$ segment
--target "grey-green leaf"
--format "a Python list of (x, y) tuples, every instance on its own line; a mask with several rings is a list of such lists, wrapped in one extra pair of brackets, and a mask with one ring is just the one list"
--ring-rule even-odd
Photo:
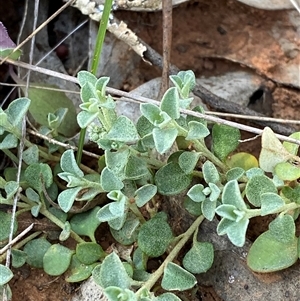
[(187, 174), (190, 174), (194, 169), (199, 159), (201, 154), (196, 152), (187, 152), (188, 151), (181, 153), (181, 154), (178, 159), (178, 163), (183, 171)]
[(229, 204), (234, 206), (238, 209), (242, 210), (246, 210), (248, 208), (247, 207), (241, 195), (240, 189), (239, 188), (238, 183), (236, 180), (232, 180), (232, 181), (227, 182), (224, 187), (222, 197), (222, 203), (225, 204)]
[(67, 189), (61, 192), (58, 197), (58, 203), (60, 207), (64, 212), (68, 212), (71, 208), (74, 202), (77, 195), (82, 188), (80, 187), (77, 187), (73, 188)]
[(107, 139), (114, 140), (122, 142), (132, 142), (136, 141), (139, 137), (136, 129), (135, 126), (131, 120), (125, 116), (119, 116), (118, 118), (106, 136)]
[(191, 140), (202, 139), (209, 135), (210, 133), (207, 127), (203, 123), (196, 121), (191, 121), (188, 123), (189, 129), (188, 134), (186, 138), (186, 140)]
[(295, 232), (296, 230), (295, 223), (292, 216), (288, 214), (281, 214), (269, 224), (269, 233), (275, 237), (273, 238), (283, 243), (287, 243), (287, 244), (291, 242), (295, 239)]
[(225, 125), (218, 124), (214, 124), (212, 131), (212, 146), (214, 154), (221, 160), (224, 161), (230, 153), (236, 149), (239, 144), (240, 134), (239, 130), (235, 128)]
[(183, 259), (183, 265), (185, 269), (194, 274), (204, 273), (212, 266), (214, 258), (214, 251), (213, 246), (211, 243), (207, 242), (194, 242), (191, 249), (187, 252)]
[(193, 275), (189, 272), (181, 267), (171, 262), (170, 261), (165, 268), (163, 277), (161, 285), (166, 290), (176, 290), (183, 291), (192, 288), (197, 282), (197, 281), (194, 275)]
[(48, 274), (52, 276), (57, 276), (63, 274), (68, 268), (70, 264), (72, 256), (75, 252), (59, 244), (54, 244), (47, 250), (43, 258), (43, 263), (44, 271)]
[(156, 149), (161, 154), (165, 153), (168, 149), (169, 150), (175, 141), (178, 133), (178, 130), (175, 128), (164, 128), (162, 129), (158, 128), (154, 128), (153, 131), (153, 137)]
[(38, 238), (28, 242), (24, 247), (23, 251), (27, 254), (27, 258), (26, 261), (30, 266), (38, 268), (42, 268), (43, 266), (43, 258), (45, 254), (52, 244), (49, 242), (44, 238)]
[(11, 270), (7, 267), (1, 264), (0, 265), (0, 286), (2, 286), (9, 282), (13, 277), (13, 274)]
[(217, 169), (213, 163), (209, 161), (206, 161), (203, 165), (202, 170), (203, 172), (203, 176), (206, 183), (212, 183), (216, 184), (220, 181), (220, 177)]
[(100, 178), (100, 183), (104, 191), (120, 190), (121, 189), (125, 186), (124, 185), (122, 182), (109, 168), (105, 167), (102, 172)]
[(247, 264), (253, 271), (263, 273), (278, 271), (284, 269), (293, 265), (298, 259), (298, 238), (294, 237), (294, 239), (288, 242), (278, 241), (270, 231), (266, 231), (258, 237), (252, 245), (248, 253), (247, 260)]
[(285, 204), (284, 200), (277, 194), (273, 193), (264, 193), (260, 195), (261, 203), (261, 215), (263, 216), (274, 213), (279, 212), (277, 211), (285, 205)]
[(173, 237), (172, 231), (169, 225), (165, 219), (165, 214), (160, 213), (142, 225), (139, 232), (138, 237), (138, 245), (145, 254), (152, 257), (156, 257), (161, 256), (165, 252), (171, 241)]
[(63, 154), (61, 158), (60, 164), (63, 171), (71, 173), (79, 177), (83, 177), (84, 175), (84, 174), (80, 169), (77, 164), (74, 154), (74, 151), (72, 150), (66, 150)]
[(88, 236), (94, 243), (96, 240), (94, 234), (96, 230), (100, 224), (101, 223), (97, 216), (98, 212), (100, 208), (101, 207), (97, 206), (92, 209), (86, 212), (80, 213), (75, 215), (71, 218), (70, 223), (72, 230), (78, 234), (79, 235), (83, 235)]
[(103, 261), (101, 265), (96, 266), (92, 273), (93, 278), (97, 284), (101, 286), (102, 288), (106, 288), (111, 286), (115, 286), (124, 289), (129, 288), (131, 284), (131, 280), (126, 271), (121, 261), (114, 251), (106, 257)]
[(169, 162), (171, 163), (169, 163), (158, 170), (155, 175), (155, 183), (157, 187), (159, 193), (163, 194), (164, 195), (174, 195), (179, 193), (187, 189), (190, 184), (192, 179), (192, 175), (186, 175), (184, 172), (177, 163)]
[(277, 190), (275, 185), (271, 179), (264, 175), (259, 176), (258, 174), (257, 176), (255, 176), (251, 177), (246, 186), (246, 196), (249, 202), (253, 205), (257, 207), (261, 206), (261, 195), (264, 193), (273, 193), (277, 194)]
[(137, 206), (140, 207), (144, 206), (152, 197), (154, 197), (157, 192), (157, 188), (155, 185), (151, 184), (146, 184), (138, 189), (135, 193), (135, 201)]
[[(5, 240), (9, 237), (10, 231), (10, 227), (11, 223), (12, 215), (11, 213), (7, 213), (3, 211), (0, 211), (0, 219), (1, 223), (0, 232), (0, 241), (4, 241)], [(17, 221), (15, 218), (14, 225), (14, 229), (13, 233), (15, 233), (17, 231), (18, 225)]]
[(163, 96), (160, 107), (162, 111), (166, 112), (173, 120), (177, 119), (180, 117), (179, 104), (179, 95), (177, 89), (174, 87), (172, 87), (167, 90)]
[[(49, 94), (49, 90), (41, 89), (42, 88), (46, 86), (56, 88), (56, 86), (45, 85), (45, 84), (42, 85), (35, 83), (34, 85), (35, 87), (30, 87), (28, 91), (28, 97), (30, 98), (31, 102), (29, 107), (29, 111), (35, 121), (41, 125), (48, 125), (48, 120), (47, 115), (50, 113), (54, 113), (60, 108), (65, 108), (68, 110), (64, 119), (58, 129), (59, 133), (62, 133), (64, 136), (69, 137), (73, 136), (77, 133), (78, 129), (78, 125), (76, 119), (76, 115), (77, 115), (75, 107), (72, 101), (68, 98), (64, 92), (56, 91), (52, 90)], [(40, 85), (41, 88), (36, 88)]]
[(23, 97), (24, 98), (19, 98), (11, 102), (6, 111), (8, 116), (8, 120), (13, 126), (17, 126), (21, 121), (27, 112), (31, 104), (31, 100), (27, 98)]

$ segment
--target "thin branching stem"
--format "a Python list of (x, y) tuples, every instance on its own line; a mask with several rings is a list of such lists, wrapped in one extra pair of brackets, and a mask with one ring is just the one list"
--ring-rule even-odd
[(204, 219), (204, 215), (200, 215), (194, 222), (187, 231), (183, 234), (182, 233), (182, 238), (175, 246), (164, 261), (160, 266), (151, 276), (147, 282), (136, 292), (136, 297), (140, 296), (143, 292), (145, 290), (151, 290), (151, 289), (162, 275), (165, 268), (167, 264), (171, 262), (175, 259), (179, 252), (189, 239), (191, 236), (197, 229), (200, 225)]

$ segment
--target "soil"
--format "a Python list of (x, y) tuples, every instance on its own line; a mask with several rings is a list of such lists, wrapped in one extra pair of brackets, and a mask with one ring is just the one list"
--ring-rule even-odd
[[(300, 116), (299, 90), (293, 84), (289, 84), (277, 71), (275, 63), (277, 57), (277, 64), (281, 63), (282, 57), (277, 48), (271, 49), (273, 58), (263, 59), (270, 54), (263, 50), (273, 43), (273, 36), (266, 34), (276, 19), (282, 20), (283, 25), (289, 27), (284, 11), (266, 11), (258, 10), (232, 0), (200, 0), (181, 5), (173, 9), (173, 38), (171, 62), (182, 70), (190, 69), (194, 71), (197, 77), (217, 75), (232, 71), (247, 70), (261, 75), (265, 83), (272, 87), (272, 109), (274, 117), (286, 118), (299, 120)], [(69, 284), (64, 281), (64, 277), (52, 277), (37, 269), (33, 269), (26, 265), (16, 271), (13, 279), (10, 283), (13, 295), (13, 301), (69, 301), (78, 289), (78, 285)], [(140, 12), (118, 11), (115, 16), (127, 23), (129, 27), (135, 31), (140, 38), (160, 53), (162, 53), (162, 21), (161, 12)], [(23, 1), (12, 0), (8, 1), (0, 0), (0, 20), (5, 24), (11, 37), (16, 40), (17, 35), (24, 5)], [(161, 75), (161, 70), (141, 61), (124, 82), (121, 88), (130, 90), (151, 79)], [(186, 300), (222, 301), (213, 288), (200, 285), (197, 293), (192, 295), (185, 295)], [(248, 238), (252, 241), (267, 228), (267, 222), (261, 219), (254, 219), (250, 225)], [(261, 142), (257, 139), (243, 144), (242, 149), (258, 155)], [(0, 66), (0, 82), (10, 82), (6, 67)], [(7, 93), (7, 88), (0, 86), (0, 98), (4, 97)], [(106, 245), (109, 246), (110, 237), (106, 235)], [(59, 1), (51, 1), (58, 6), (63, 4)], [(254, 135), (243, 133), (245, 139)], [(4, 2), (7, 8), (4, 12)]]

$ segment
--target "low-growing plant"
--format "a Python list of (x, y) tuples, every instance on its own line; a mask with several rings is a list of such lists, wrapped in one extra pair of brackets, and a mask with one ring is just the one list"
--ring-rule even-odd
[[(204, 219), (211, 221), (218, 218), (217, 234), (226, 236), (235, 245), (241, 247), (245, 244), (247, 228), (251, 218), (270, 215), (273, 220), (269, 224), (269, 229), (256, 239), (248, 252), (247, 263), (252, 270), (258, 272), (270, 272), (284, 269), (294, 264), (300, 256), (300, 239), (296, 235), (295, 223), (299, 216), (300, 208), (300, 177), (298, 145), (286, 142), (282, 144), (270, 128), (264, 128), (262, 136), (262, 148), (258, 160), (251, 154), (236, 151), (241, 137), (239, 129), (221, 124), (208, 125), (203, 110), (200, 106), (193, 108), (193, 116), (181, 113), (182, 109), (189, 109), (193, 99), (190, 94), (196, 84), (193, 71), (183, 71), (169, 77), (174, 86), (166, 91), (159, 105), (144, 102), (140, 106), (140, 116), (136, 124), (127, 117), (116, 113), (114, 99), (107, 92), (108, 77), (96, 78), (91, 72), (81, 71), (78, 75), (82, 102), (78, 115), (67, 99), (63, 108), (52, 104), (51, 108), (33, 104), (31, 99), (24, 97), (12, 101), (6, 110), (0, 109), (0, 148), (11, 161), (18, 165), (19, 157), (15, 151), (20, 143), (24, 143), (20, 181), (16, 181), (17, 167), (7, 167), (0, 179), (0, 204), (11, 206), (18, 194), (16, 218), (13, 225), (11, 212), (0, 211), (0, 242), (6, 246), (11, 231), (18, 233), (18, 221), (24, 212), (30, 211), (33, 217), (44, 216), (58, 226), (61, 231), (48, 233), (34, 232), (17, 243), (12, 249), (12, 266), (17, 268), (26, 263), (37, 268), (43, 268), (46, 273), (53, 276), (65, 274), (67, 282), (80, 282), (92, 276), (96, 283), (100, 285), (109, 300), (156, 301), (180, 300), (173, 291), (184, 291), (192, 288), (198, 283), (194, 274), (205, 273), (212, 266), (214, 259), (214, 248), (212, 243), (202, 241), (198, 234), (199, 227)], [(75, 156), (74, 149), (66, 150), (56, 144), (47, 142), (43, 145), (35, 144), (28, 136), (22, 137), (22, 121), (28, 112), (41, 125), (39, 133), (63, 142), (73, 144), (69, 137), (73, 132), (76, 117), (82, 134), (78, 146), (80, 155)], [(185, 194), (181, 203), (182, 211), (188, 211), (194, 223), (177, 237), (169, 223), (168, 212), (161, 211), (162, 196), (174, 196)], [(85, 132), (86, 128), (89, 140), (98, 146), (100, 155), (95, 169), (80, 161)], [(128, 247), (126, 253), (112, 247), (104, 250), (97, 240), (96, 231), (105, 222), (116, 243)], [(0, 289), (14, 277), (10, 268), (0, 264)], [(163, 262), (155, 272), (148, 270), (148, 261), (152, 258), (159, 258)], [(77, 243), (72, 249), (64, 243), (71, 238)], [(154, 284), (166, 291), (157, 296), (157, 287), (153, 290)], [(296, 132), (290, 136), (299, 140), (300, 133)], [(14, 45), (5, 45), (5, 50), (12, 50)], [(183, 259), (174, 263), (180, 253)], [(5, 254), (1, 254), (1, 262), (5, 261)], [(209, 135), (212, 142), (206, 142)]]
[[(173, 293), (167, 292), (155, 297), (151, 290), (162, 276), (160, 286), (167, 291), (182, 291), (194, 287), (197, 281), (194, 274), (204, 273), (213, 265), (214, 252), (212, 243), (198, 241), (198, 227), (205, 218), (211, 222), (217, 215), (219, 219), (217, 230), (218, 235), (226, 235), (233, 244), (240, 247), (244, 245), (249, 221), (252, 217), (271, 215), (273, 219), (268, 230), (259, 236), (252, 245), (246, 261), (251, 269), (258, 272), (271, 272), (286, 268), (294, 264), (299, 257), (299, 239), (295, 233), (295, 223), (300, 211), (299, 161), (297, 145), (279, 141), (270, 128), (265, 128), (262, 135), (262, 149), (258, 160), (249, 153), (233, 153), (239, 144), (240, 134), (238, 129), (215, 123), (210, 131), (204, 118), (180, 114), (180, 110), (188, 108), (192, 100), (189, 95), (195, 84), (194, 72), (186, 71), (170, 77), (175, 86), (166, 91), (159, 105), (144, 103), (140, 105), (141, 116), (135, 124), (126, 116), (116, 114), (114, 99), (105, 92), (109, 79), (105, 77), (98, 79), (89, 72), (82, 71), (78, 73), (82, 102), (77, 119), (80, 128), (87, 128), (89, 137), (103, 152), (98, 161), (98, 170), (78, 167), (73, 150), (63, 151), (59, 148), (51, 151), (34, 144), (26, 137), (20, 186), (13, 179), (16, 172), (15, 168), (7, 168), (0, 180), (0, 186), (3, 192), (0, 198), (1, 204), (12, 205), (14, 194), (21, 190), (19, 197), (17, 216), (21, 216), (24, 211), (30, 211), (35, 218), (43, 214), (62, 229), (58, 237), (60, 243), (53, 243), (44, 235), (24, 242), (24, 247), (14, 248), (12, 265), (18, 267), (26, 262), (54, 276), (67, 272), (66, 281), (77, 282), (91, 277), (103, 288), (108, 300), (181, 300)], [(16, 148), (21, 138), (21, 122), (30, 107), (30, 99), (20, 98), (12, 102), (7, 109), (0, 111), (1, 150), (13, 161), (17, 159), (12, 150)], [(175, 236), (168, 222), (168, 214), (157, 209), (162, 195), (168, 196), (180, 194), (186, 191), (186, 198), (182, 205), (182, 210), (187, 210), (195, 218), (193, 224), (182, 234)], [(95, 237), (95, 232), (101, 223), (107, 223), (114, 238), (119, 244), (132, 247), (131, 252), (125, 256), (115, 251), (111, 252), (102, 249)], [(0, 238), (3, 243), (7, 240), (10, 229), (10, 213), (0, 211), (2, 224)], [(165, 256), (163, 263), (153, 274), (147, 270), (147, 259)], [(180, 264), (172, 262), (191, 238), (193, 243)], [(10, 281), (12, 272), (1, 264), (1, 286)], [(49, 128), (54, 127), (54, 121), (64, 117), (61, 110), (48, 116)], [(63, 242), (70, 237), (77, 241), (76, 249), (67, 248)], [(211, 148), (207, 147), (205, 138), (211, 134)], [(193, 111), (203, 113), (202, 107), (195, 107)], [(299, 139), (299, 132), (291, 136)], [(15, 233), (19, 227), (15, 221)]]

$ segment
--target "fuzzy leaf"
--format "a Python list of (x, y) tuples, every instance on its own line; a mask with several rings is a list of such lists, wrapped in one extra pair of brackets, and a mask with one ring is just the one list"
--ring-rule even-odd
[(246, 196), (249, 202), (253, 205), (257, 207), (261, 207), (261, 195), (264, 193), (273, 193), (277, 194), (277, 190), (275, 185), (274, 184), (271, 179), (270, 179), (264, 175), (260, 176), (255, 176), (251, 178), (248, 182), (246, 186)]
[(155, 301), (180, 301), (182, 300), (175, 295), (171, 293), (165, 293), (161, 295), (157, 297), (156, 297)]
[(139, 270), (145, 271), (147, 267), (147, 264), (148, 256), (144, 253), (142, 251), (139, 247), (137, 247), (134, 252), (132, 257), (133, 264), (136, 269)]
[(172, 87), (167, 90), (163, 96), (162, 101), (161, 99), (160, 109), (168, 114), (174, 120), (179, 118), (180, 117), (179, 104), (179, 95), (177, 89), (174, 87)]
[(125, 213), (127, 207), (126, 203), (128, 199), (124, 198), (120, 200), (121, 201), (112, 202), (104, 206), (98, 211), (97, 215), (98, 219), (102, 222), (112, 221), (118, 218), (121, 218), (122, 220), (120, 227), (120, 229), (125, 221), (124, 219)]
[(298, 165), (294, 165), (288, 162), (283, 162), (277, 164), (274, 169), (275, 174), (282, 180), (287, 181), (294, 181), (300, 178), (300, 169)]
[(25, 244), (23, 251), (26, 253), (27, 257), (26, 262), (31, 266), (37, 268), (42, 268), (43, 266), (43, 258), (48, 249), (51, 247), (51, 243), (49, 242), (44, 238), (40, 238), (29, 241), (26, 245)]
[(23, 152), (23, 159), (25, 163), (29, 165), (31, 164), (38, 163), (39, 157), (39, 150), (37, 146), (38, 145), (33, 145), (31, 146)]
[[(122, 289), (118, 287), (114, 286), (108, 286), (104, 291), (105, 296), (106, 296), (108, 301), (121, 301), (125, 300), (132, 301), (136, 301), (138, 300), (137, 297), (134, 292), (128, 289)], [(142, 298), (141, 300), (143, 300)]]
[(68, 268), (70, 264), (72, 256), (75, 252), (59, 244), (54, 244), (47, 250), (43, 258), (43, 265), (44, 271), (48, 274), (52, 276), (58, 276), (64, 273)]
[(233, 168), (232, 168), (228, 171), (227, 171), (226, 175), (227, 181), (236, 180), (240, 179), (244, 174), (245, 173), (244, 169), (243, 169), (239, 167), (235, 167)]
[(168, 263), (164, 270), (164, 273), (161, 284), (163, 289), (168, 290), (176, 290), (183, 291), (192, 288), (197, 282), (195, 276), (190, 273), (186, 270), (179, 266), (171, 262), (169, 263)]
[(212, 148), (214, 153), (221, 161), (225, 161), (225, 160), (229, 154), (235, 150), (239, 144), (240, 135), (240, 131), (238, 129), (225, 125), (214, 124), (212, 131)]
[(154, 129), (154, 125), (144, 116), (142, 115), (138, 120), (136, 124), (137, 131), (140, 136), (141, 137), (145, 137), (147, 135), (151, 134), (153, 129)]
[(186, 138), (186, 140), (193, 140), (202, 139), (208, 136), (210, 133), (207, 127), (202, 123), (195, 121), (191, 121), (188, 123), (189, 129), (188, 134)]
[(194, 169), (199, 159), (201, 154), (196, 152), (182, 152), (178, 159), (178, 163), (181, 168), (186, 174), (190, 174)]
[(136, 129), (135, 126), (131, 120), (125, 116), (119, 116), (106, 136), (107, 139), (114, 140), (122, 142), (132, 142), (136, 141), (139, 137)]
[[(48, 117), (47, 117), (49, 113), (55, 113), (58, 109), (63, 108), (68, 110), (66, 114), (64, 119), (61, 124), (58, 128), (58, 132), (62, 134), (67, 137), (73, 136), (77, 133), (78, 129), (78, 125), (76, 119), (77, 113), (74, 105), (72, 101), (68, 98), (64, 92), (56, 91), (51, 91), (49, 94), (49, 90), (41, 89), (43, 87), (56, 88), (57, 90), (57, 86), (34, 83), (32, 85), (36, 87), (29, 87), (28, 96), (31, 101), (29, 108), (29, 111), (35, 121), (41, 125), (48, 126)], [(39, 85), (41, 88), (38, 88)]]
[(235, 246), (242, 247), (245, 243), (245, 237), (247, 228), (249, 223), (249, 219), (243, 219), (238, 222), (236, 222), (223, 218), (219, 223), (217, 227), (217, 231), (218, 235), (222, 235), (227, 234), (227, 235), (229, 239)]
[[(299, 145), (297, 144), (284, 141), (283, 144), (283, 145), (288, 152), (294, 155), (297, 155), (299, 149)], [(288, 137), (293, 138), (299, 140), (300, 140), (300, 132), (296, 132), (292, 134)]]
[(236, 210), (236, 207), (234, 205), (226, 204), (222, 204), (216, 208), (216, 213), (220, 216), (226, 218), (228, 220), (232, 221), (236, 221), (236, 217), (237, 217), (234, 211)]
[[(142, 114), (151, 124), (156, 125), (160, 124), (164, 122), (164, 116), (161, 115), (161, 111), (160, 108), (155, 105), (147, 103), (144, 103), (140, 105), (140, 110)], [(167, 120), (171, 120), (170, 116)]]
[(203, 176), (206, 183), (212, 183), (216, 184), (220, 181), (220, 177), (218, 171), (213, 163), (209, 161), (206, 161), (203, 165), (202, 169), (203, 173)]
[(27, 254), (23, 251), (17, 249), (13, 249), (11, 250), (12, 254), (12, 265), (14, 268), (18, 268), (22, 267), (25, 263), (26, 262)]
[(125, 176), (127, 180), (137, 180), (142, 178), (149, 174), (149, 171), (146, 162), (140, 158), (134, 155), (130, 155), (128, 158), (128, 159), (125, 170)]
[(194, 202), (191, 198), (187, 197), (186, 197), (183, 204), (184, 208), (192, 215), (198, 216), (202, 214), (201, 205), (201, 204)]
[(29, 99), (24, 97), (23, 98), (19, 98), (11, 102), (6, 111), (8, 117), (8, 121), (14, 126), (16, 126), (20, 124), (23, 118), (26, 114), (32, 102), (33, 101)]
[(166, 220), (166, 215), (163, 213), (158, 213), (157, 215), (142, 225), (139, 232), (138, 237), (138, 245), (142, 251), (146, 254), (151, 257), (158, 257), (162, 255), (166, 250), (173, 237), (172, 231), (169, 225)]
[(130, 157), (130, 151), (127, 149), (123, 150), (119, 150), (115, 152), (109, 151), (105, 151), (105, 160), (107, 168), (108, 168), (118, 177), (122, 179), (125, 178), (125, 168), (128, 161), (129, 155)]
[(116, 230), (112, 228), (110, 228), (111, 233), (115, 240), (121, 244), (124, 245), (130, 245), (136, 241), (140, 225), (140, 222), (136, 216), (132, 214), (128, 214), (125, 222), (120, 230)]
[(71, 208), (72, 207), (76, 197), (79, 192), (82, 188), (80, 187), (77, 187), (73, 188), (67, 189), (61, 192), (58, 196), (58, 203), (60, 207), (64, 212), (68, 212)]
[(283, 215), (281, 214), (269, 224), (269, 230), (270, 234), (274, 236), (275, 239), (283, 243), (289, 243), (293, 241), (294, 241), (296, 228), (295, 227), (295, 223), (292, 216), (287, 214)]
[(266, 231), (257, 238), (252, 245), (248, 253), (247, 260), (247, 264), (253, 271), (261, 273), (267, 273), (282, 270), (293, 265), (298, 259), (298, 252), (297, 248), (298, 240), (295, 236), (293, 240), (288, 242), (278, 241), (270, 231)]
[(71, 231), (71, 227), (69, 221), (66, 221), (59, 236), (59, 240), (61, 241), (65, 241), (70, 237)]
[(125, 186), (124, 185), (122, 182), (109, 168), (105, 167), (102, 172), (100, 178), (100, 184), (102, 187), (104, 191), (120, 190), (121, 189)]
[(45, 186), (45, 188), (49, 188), (51, 185), (53, 181), (53, 177), (51, 168), (48, 164), (40, 163), (35, 163), (28, 166), (25, 171), (25, 178), (28, 184), (33, 188), (40, 193), (43, 191), (43, 186)]
[(174, 128), (164, 128), (162, 129), (158, 128), (154, 128), (153, 131), (153, 140), (154, 138), (155, 147), (160, 154), (162, 154), (169, 150), (172, 146), (176, 139), (178, 132), (178, 130)]
[(195, 202), (202, 202), (206, 199), (206, 195), (203, 192), (204, 186), (201, 184), (197, 184), (193, 186), (192, 186), (188, 192), (187, 193), (188, 197), (194, 201)]
[(81, 243), (77, 244), (76, 249), (76, 255), (79, 261), (80, 260), (83, 264), (88, 265), (94, 263), (100, 259), (105, 257), (105, 253), (100, 245), (94, 242), (83, 242), (85, 243)]
[(78, 259), (75, 253), (72, 257), (71, 263), (69, 268), (69, 272), (68, 275), (65, 280), (68, 282), (74, 283), (77, 282), (77, 283), (82, 281), (85, 280), (91, 276), (93, 270), (98, 264), (99, 263), (95, 263), (90, 265), (85, 265), (80, 261)]
[(11, 270), (7, 267), (1, 264), (0, 265), (0, 286), (2, 286), (8, 283), (13, 277), (14, 276)]
[(155, 183), (157, 187), (159, 193), (163, 194), (164, 195), (174, 195), (179, 193), (186, 189), (187, 189), (190, 184), (192, 179), (192, 175), (186, 175), (183, 170), (182, 170), (178, 164), (171, 162), (169, 163), (158, 170), (155, 175)]
[(183, 259), (183, 265), (185, 269), (194, 274), (205, 273), (212, 266), (214, 258), (214, 251), (213, 246), (211, 243), (207, 242), (194, 242), (191, 249), (187, 252)]
[(74, 151), (72, 150), (66, 150), (63, 154), (61, 158), (60, 163), (61, 168), (64, 172), (68, 172), (79, 177), (83, 177), (84, 175), (84, 174), (80, 169), (77, 164), (74, 154)]
[(222, 195), (222, 202), (223, 204), (227, 204), (235, 206), (237, 209), (242, 210), (246, 210), (247, 208), (245, 203), (241, 195), (240, 189), (239, 188), (238, 183), (236, 180), (232, 180), (232, 181), (227, 182), (224, 187)]
[(135, 201), (137, 206), (140, 207), (144, 206), (146, 203), (154, 197), (157, 192), (157, 188), (155, 185), (151, 184), (146, 184), (138, 189), (135, 193)]
[(202, 213), (205, 217), (207, 219), (210, 221), (212, 221), (214, 217), (215, 213), (216, 203), (216, 201), (212, 201), (207, 198), (201, 203), (201, 209)]
[(70, 223), (72, 230), (81, 236), (82, 235), (87, 236), (92, 240), (90, 241), (96, 242), (96, 240), (94, 234), (96, 230), (100, 224), (101, 223), (97, 217), (98, 212), (100, 208), (101, 207), (97, 206), (92, 209), (86, 212), (80, 213), (75, 215), (71, 218)]
[(277, 194), (275, 193), (264, 193), (260, 195), (261, 203), (261, 215), (263, 216), (278, 212), (278, 210), (284, 206), (285, 204), (284, 200)]
[[(11, 213), (7, 213), (3, 211), (0, 211), (0, 219), (1, 223), (0, 232), (0, 241), (4, 241), (4, 240), (8, 239), (10, 232), (10, 227), (11, 223), (12, 215)], [(14, 225), (14, 229), (13, 233), (15, 234), (17, 230), (18, 226), (17, 220), (15, 218)]]
[(86, 111), (83, 111), (79, 112), (76, 118), (77, 118), (78, 126), (79, 124), (80, 128), (85, 128), (92, 123), (95, 118), (97, 117), (98, 113), (99, 112), (94, 112), (94, 113)]
[(4, 138), (0, 143), (0, 150), (2, 150), (16, 148), (18, 144), (18, 140), (17, 137), (12, 134), (8, 133), (8, 134), (4, 136)]
[(82, 71), (78, 72), (77, 76), (80, 86), (82, 87), (87, 83), (89, 82), (90, 83), (93, 85), (95, 85), (97, 80), (97, 78), (91, 73), (87, 71)]
[(103, 288), (114, 286), (124, 289), (130, 287), (131, 280), (126, 271), (121, 261), (117, 255), (114, 252), (106, 256), (101, 265), (96, 266), (92, 273), (93, 278), (95, 282)]

